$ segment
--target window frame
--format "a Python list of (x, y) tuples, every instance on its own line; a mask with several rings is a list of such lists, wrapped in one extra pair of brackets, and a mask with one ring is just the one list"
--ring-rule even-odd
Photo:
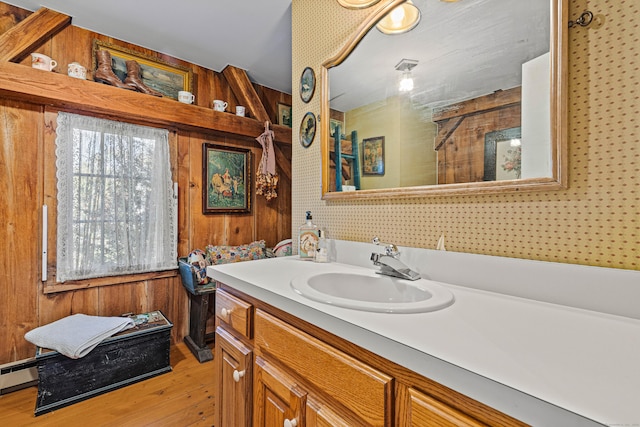
[[(179, 277), (178, 267), (165, 270), (91, 278), (61, 282), (57, 282), (57, 210), (56, 145), (57, 114), (61, 111), (89, 115), (85, 112), (58, 109), (53, 107), (44, 107), (43, 144), (43, 168), (44, 172), (42, 185), (44, 189), (43, 204), (48, 206), (48, 229), (46, 238), (47, 246), (46, 262), (47, 280), (43, 281), (42, 292), (46, 294), (115, 285), (119, 285)], [(168, 131), (169, 157), (172, 180), (176, 186), (177, 181), (178, 137), (177, 132), (173, 129), (165, 127)], [(137, 120), (125, 120), (129, 123), (144, 126), (159, 127), (156, 125)], [(113, 120), (115, 117), (91, 113), (91, 117)], [(177, 236), (176, 248), (179, 244), (180, 224), (176, 229)]]

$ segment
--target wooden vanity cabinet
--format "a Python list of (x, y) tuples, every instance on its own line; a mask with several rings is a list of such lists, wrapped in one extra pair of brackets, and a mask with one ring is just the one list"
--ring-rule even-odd
[(352, 419), (348, 419), (338, 413), (331, 408), (330, 405), (310, 397), (307, 401), (305, 418), (306, 420), (306, 427), (351, 427), (359, 424)]
[(215, 426), (296, 427), (396, 426), (401, 427), (434, 426), (438, 427), (525, 426), (527, 425), (372, 353), (278, 309), (221, 284), (217, 291), (216, 306), (216, 323), (215, 374), (217, 378)]
[[(294, 327), (261, 309), (257, 309), (255, 315), (255, 341), (256, 355), (278, 365), (296, 380), (303, 391), (307, 391), (316, 422), (320, 420), (339, 420), (345, 425), (392, 426), (393, 378), (386, 374)], [(259, 409), (254, 405), (254, 411)], [(253, 383), (258, 386), (257, 380)]]
[(215, 309), (216, 321), (216, 326), (222, 325), (228, 330), (233, 331), (245, 338), (251, 339), (252, 329), (253, 306), (243, 300), (223, 291), (216, 292), (216, 305)]
[(254, 377), (254, 426), (259, 427), (274, 426), (303, 426), (305, 402), (308, 394), (298, 386), (295, 380), (282, 370), (261, 357), (256, 357)]
[(409, 426), (414, 427), (425, 426), (448, 427), (488, 427), (487, 425), (473, 418), (434, 398), (411, 387), (400, 385), (398, 395), (398, 424), (402, 426)]
[(253, 345), (251, 341), (252, 319), (252, 305), (222, 290), (217, 290), (215, 312), (216, 333), (214, 355), (214, 366), (216, 378), (215, 405), (215, 426), (252, 426), (253, 390)]
[(222, 327), (216, 328), (215, 355), (216, 388), (215, 397), (215, 426), (251, 426), (252, 408), (253, 403), (252, 394), (252, 382), (253, 352), (252, 348), (233, 336)]

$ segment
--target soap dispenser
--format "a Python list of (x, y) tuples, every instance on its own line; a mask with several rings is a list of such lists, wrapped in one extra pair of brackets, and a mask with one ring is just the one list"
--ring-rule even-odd
[(311, 211), (306, 211), (306, 222), (299, 227), (299, 247), (298, 247), (300, 259), (307, 260), (314, 260), (315, 255), (319, 238), (319, 229), (312, 221)]
[(329, 262), (329, 250), (328, 243), (326, 239), (326, 231), (323, 229), (319, 229), (319, 238), (316, 252), (314, 261), (320, 263), (325, 263)]

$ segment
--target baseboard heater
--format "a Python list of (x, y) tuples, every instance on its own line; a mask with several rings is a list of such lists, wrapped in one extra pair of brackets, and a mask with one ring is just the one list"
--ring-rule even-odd
[(31, 359), (26, 359), (2, 365), (0, 365), (0, 395), (4, 395), (8, 393), (29, 387), (38, 384), (38, 379), (37, 362), (35, 358)]

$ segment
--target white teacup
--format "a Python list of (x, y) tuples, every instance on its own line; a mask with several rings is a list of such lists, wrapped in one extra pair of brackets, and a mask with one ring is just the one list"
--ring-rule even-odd
[(191, 104), (195, 101), (195, 97), (191, 92), (187, 91), (179, 91), (178, 94), (178, 98), (179, 102), (187, 104)]
[(224, 101), (220, 100), (214, 100), (213, 103), (213, 107), (215, 111), (217, 111), (224, 112), (226, 109), (228, 105), (228, 103)]
[(236, 115), (244, 117), (245, 115), (245, 107), (243, 106), (236, 106)]
[(38, 53), (31, 53), (32, 61), (32, 67), (34, 68), (41, 69), (46, 71), (50, 71), (57, 66), (57, 62), (49, 57), (45, 55)]
[(80, 64), (76, 62), (71, 62), (73, 63), (68, 64), (68, 76), (80, 79), (86, 80), (86, 68)]

